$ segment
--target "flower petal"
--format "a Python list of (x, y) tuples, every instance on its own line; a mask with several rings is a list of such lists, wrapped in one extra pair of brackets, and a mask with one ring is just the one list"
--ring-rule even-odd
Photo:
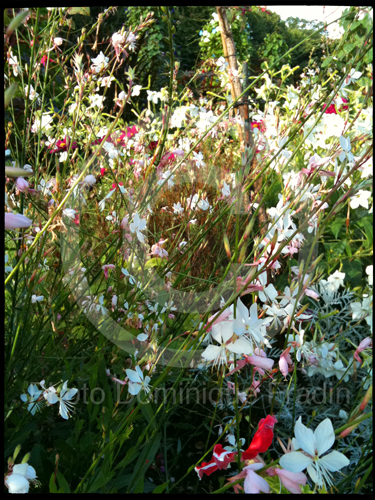
[(295, 425), (294, 433), (297, 440), (301, 448), (310, 455), (315, 456), (315, 449), (316, 445), (315, 438), (313, 431), (302, 424), (302, 416), (297, 421)]
[(296, 473), (301, 472), (313, 462), (312, 458), (308, 457), (303, 454), (299, 452), (291, 452), (282, 456), (279, 463), (283, 468), (291, 472), (295, 472)]
[(337, 451), (333, 451), (322, 458), (319, 458), (319, 463), (323, 465), (327, 470), (331, 472), (335, 472), (349, 465), (350, 461), (345, 455)]
[(314, 434), (319, 457), (331, 448), (335, 441), (335, 435), (331, 420), (327, 418), (321, 422), (315, 430)]
[(137, 395), (140, 391), (142, 386), (140, 384), (136, 383), (129, 382), (128, 387), (128, 392), (132, 395)]
[(137, 383), (141, 383), (142, 381), (139, 376), (137, 372), (133, 370), (127, 369), (126, 370), (126, 374), (130, 382)]

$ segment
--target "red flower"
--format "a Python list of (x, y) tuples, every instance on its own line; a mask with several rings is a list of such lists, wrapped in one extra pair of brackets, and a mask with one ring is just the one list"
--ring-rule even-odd
[(155, 150), (157, 146), (159, 141), (151, 141), (148, 146), (148, 147), (151, 151)]
[[(116, 183), (113, 183), (112, 185), (112, 189), (117, 189), (117, 187), (118, 187)], [(123, 182), (119, 182), (118, 184), (119, 186), (123, 186)]]
[[(41, 59), (41, 61), (40, 61), (43, 66), (45, 66), (47, 61), (47, 57), (45, 54)], [(50, 58), (49, 57), (49, 61), (52, 62), (56, 63), (56, 64), (58, 63), (54, 60)]]
[(218, 444), (214, 446), (213, 452), (213, 456), (210, 462), (203, 462), (201, 466), (195, 467), (195, 469), (198, 474), (199, 479), (201, 479), (205, 473), (208, 476), (217, 470), (226, 470), (229, 464), (235, 460), (236, 453), (227, 451), (228, 450), (223, 449), (222, 444)]
[[(248, 449), (242, 453), (241, 460), (250, 460), (256, 457), (260, 453), (267, 451), (273, 440), (273, 428), (277, 421), (276, 417), (269, 415), (265, 419), (261, 419), (258, 425), (258, 428)], [(201, 466), (195, 467), (195, 470), (198, 474), (200, 480), (205, 473), (208, 476), (217, 470), (227, 469), (230, 463), (236, 460), (237, 452), (231, 452), (223, 449), (222, 445), (219, 444), (214, 446), (212, 459), (208, 462), (203, 462)]]
[[(69, 139), (65, 137), (64, 140), (58, 140), (56, 143), (56, 148), (50, 151), (52, 153), (68, 151), (70, 146), (69, 141)], [(78, 146), (76, 142), (74, 140), (71, 146), (71, 149), (77, 149)]]
[[(325, 114), (337, 114), (337, 111), (335, 106), (333, 103), (326, 109)], [(339, 110), (340, 112), (348, 109), (348, 108), (347, 104), (346, 106), (341, 106)], [(348, 102), (345, 98), (341, 98), (344, 103), (348, 103)], [(324, 110), (327, 106), (327, 104), (324, 104), (323, 109)]]
[(273, 428), (277, 421), (276, 417), (269, 415), (265, 419), (261, 419), (258, 426), (258, 429), (255, 434), (249, 447), (246, 451), (242, 453), (242, 460), (250, 460), (256, 457), (258, 453), (263, 453), (267, 451), (272, 442), (273, 438)]

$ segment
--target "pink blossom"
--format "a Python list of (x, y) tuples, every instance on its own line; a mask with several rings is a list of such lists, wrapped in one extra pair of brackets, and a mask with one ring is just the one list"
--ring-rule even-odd
[(32, 220), (21, 214), (5, 213), (5, 229), (10, 230), (14, 230), (28, 227), (32, 224)]
[[(230, 308), (226, 308), (217, 318), (206, 330), (208, 332), (210, 332), (212, 328), (212, 326), (226, 319), (232, 313)], [(208, 327), (207, 326), (212, 320), (215, 316), (215, 314), (208, 318), (207, 322), (204, 328)]]
[(259, 494), (261, 491), (265, 493), (270, 493), (270, 489), (269, 485), (265, 479), (257, 475), (254, 471), (263, 468), (263, 464), (259, 463), (254, 463), (242, 469), (246, 471), (246, 477), (244, 483), (244, 489), (245, 493), (254, 493)]
[(103, 265), (102, 268), (104, 272), (105, 278), (108, 279), (108, 270), (111, 269), (115, 269), (115, 265), (107, 264), (109, 265)]
[(16, 185), (19, 191), (24, 192), (29, 186), (28, 182), (23, 178), (22, 177), (18, 177), (16, 180)]
[(354, 354), (354, 358), (359, 362), (362, 363), (362, 361), (360, 357), (359, 358), (359, 353), (360, 353), (369, 347), (372, 347), (372, 339), (369, 337), (367, 337), (361, 341)]
[(281, 372), (284, 376), (286, 379), (286, 376), (289, 370), (289, 366), (288, 365), (294, 366), (294, 365), (289, 353), (291, 347), (288, 347), (281, 355), (279, 361), (279, 367)]
[(277, 475), (279, 477), (282, 484), (286, 489), (292, 493), (297, 494), (302, 493), (300, 485), (306, 485), (307, 481), (306, 475), (302, 472), (296, 473), (285, 470), (286, 469), (277, 468), (273, 469), (271, 468), (266, 471), (271, 476)]

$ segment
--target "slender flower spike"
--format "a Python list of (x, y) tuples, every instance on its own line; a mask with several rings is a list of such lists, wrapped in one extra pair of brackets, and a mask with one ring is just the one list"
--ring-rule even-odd
[(128, 369), (126, 371), (127, 376), (129, 380), (129, 393), (133, 395), (137, 395), (143, 387), (147, 394), (150, 390), (149, 382), (151, 380), (149, 376), (144, 377), (142, 372), (138, 364), (135, 371)]
[(344, 467), (348, 466), (350, 462), (346, 456), (337, 451), (333, 451), (327, 455), (323, 456), (332, 446), (335, 441), (335, 433), (331, 421), (328, 417), (320, 423), (314, 432), (302, 424), (302, 417), (300, 417), (296, 423), (295, 428), (295, 434), (294, 449), (302, 448), (302, 451), (293, 451), (282, 456), (279, 463), (286, 470), (296, 473), (301, 472), (306, 468), (312, 480), (320, 487), (333, 486), (332, 473), (338, 471)]

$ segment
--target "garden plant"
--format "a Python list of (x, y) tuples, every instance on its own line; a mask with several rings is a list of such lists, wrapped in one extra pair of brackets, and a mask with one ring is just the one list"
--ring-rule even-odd
[(344, 33), (332, 40), (322, 22), (305, 29), (292, 22), (290, 29), (264, 7), (189, 7), (113, 7), (97, 9), (88, 7), (8, 9), (4, 10), (5, 70), (5, 254), (4, 485), (8, 493), (370, 493), (372, 489), (372, 406), (373, 201), (372, 186), (373, 27), (371, 7), (348, 7), (337, 21)]

